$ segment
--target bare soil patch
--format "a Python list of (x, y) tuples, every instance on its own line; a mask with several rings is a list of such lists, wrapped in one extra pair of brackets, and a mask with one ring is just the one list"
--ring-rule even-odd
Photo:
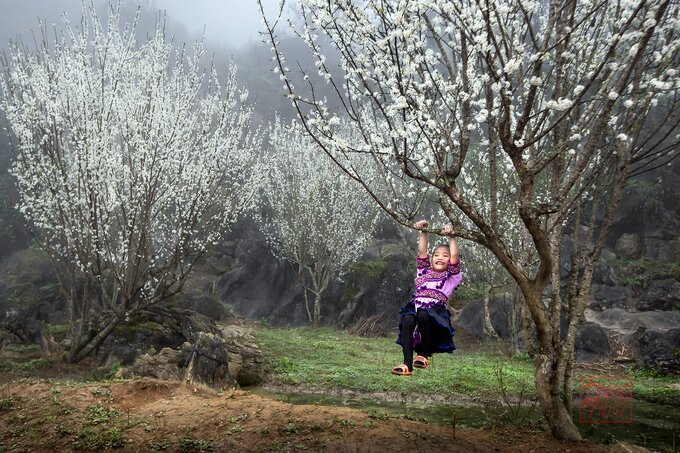
[(440, 452), (458, 451), (473, 452), (534, 452), (551, 451), (574, 452), (609, 452), (611, 448), (586, 442), (564, 443), (538, 433), (513, 431), (454, 430), (452, 426), (441, 426), (403, 419), (371, 416), (356, 409), (310, 405), (293, 405), (255, 395), (243, 390), (231, 390), (220, 393), (192, 387), (184, 383), (149, 379), (110, 383), (82, 383), (74, 384), (22, 381), (0, 385), (0, 451), (65, 451), (115, 449), (126, 452), (147, 451), (189, 452), (194, 451), (267, 452), (271, 451), (380, 452), (427, 451)]

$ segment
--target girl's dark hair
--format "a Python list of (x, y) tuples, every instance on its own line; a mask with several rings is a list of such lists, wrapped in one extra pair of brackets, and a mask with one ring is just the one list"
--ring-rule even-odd
[(442, 248), (446, 248), (448, 251), (450, 246), (442, 243), (435, 246), (434, 247), (432, 250), (432, 254), (433, 256), (437, 249)]

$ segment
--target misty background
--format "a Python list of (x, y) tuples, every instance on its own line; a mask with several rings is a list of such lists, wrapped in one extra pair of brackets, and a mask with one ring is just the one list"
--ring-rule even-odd
[[(180, 37), (181, 41), (198, 39), (203, 32), (209, 42), (216, 46), (234, 49), (260, 43), (261, 20), (257, 0), (194, 0), (190, 2), (182, 0), (122, 0), (123, 10), (132, 11), (139, 6), (144, 13), (166, 12), (170, 21), (170, 32)], [(0, 40), (4, 48), (10, 39), (15, 39), (19, 36), (30, 37), (30, 30), (37, 30), (39, 17), (48, 23), (61, 24), (61, 17), (64, 12), (73, 20), (80, 17), (81, 0), (1, 0), (3, 13), (0, 17)], [(279, 0), (262, 0), (268, 14), (273, 14), (277, 9)], [(101, 0), (95, 0), (96, 5), (106, 4)]]
[[(220, 75), (225, 75), (231, 61), (237, 66), (236, 78), (249, 89), (248, 101), (255, 106), (254, 122), (263, 128), (277, 115), (286, 120), (292, 120), (294, 113), (289, 101), (285, 98), (282, 84), (272, 70), (273, 66), (271, 50), (263, 43), (259, 33), (263, 27), (257, 0), (197, 0), (190, 2), (179, 0), (120, 0), (122, 22), (131, 21), (139, 10), (137, 34), (141, 38), (154, 31), (157, 20), (165, 14), (165, 35), (178, 46), (195, 43), (204, 38), (206, 51), (205, 65), (212, 59)], [(81, 18), (82, 0), (1, 0), (0, 46), (6, 56), (11, 41), (18, 41), (33, 49), (40, 40), (40, 22), (48, 24), (49, 39), (54, 40), (54, 34), (64, 28), (64, 14), (74, 26)], [(30, 234), (14, 206), (18, 199), (14, 183), (8, 172), (12, 154), (4, 116), (0, 111), (0, 124), (2, 131), (0, 137), (0, 259), (26, 247), (30, 241)], [(280, 26), (283, 47), (296, 63), (313, 68), (313, 64), (303, 43), (286, 33), (287, 26)], [(278, 0), (262, 0), (268, 17), (278, 14)], [(93, 0), (101, 18), (106, 16), (107, 0)], [(293, 16), (292, 8), (286, 7), (285, 11), (288, 16)]]
[[(276, 116), (285, 121), (292, 121), (296, 113), (287, 97), (278, 74), (274, 73), (271, 48), (262, 42), (259, 32), (263, 29), (257, 0), (199, 0), (192, 2), (176, 0), (120, 0), (121, 25), (139, 15), (136, 31), (139, 41), (155, 31), (159, 18), (163, 19), (165, 36), (177, 47), (204, 39), (204, 65), (214, 64), (219, 77), (225, 77), (232, 62), (236, 67), (236, 79), (249, 90), (248, 102), (253, 105), (254, 133), (265, 133)], [(254, 215), (241, 217), (219, 244), (212, 247), (202, 259), (176, 302), (178, 306), (194, 310), (216, 320), (227, 319), (232, 312), (253, 319), (264, 319), (275, 325), (300, 325), (308, 322), (297, 277), (286, 262), (275, 258)], [(13, 153), (7, 133), (7, 122), (0, 111), (0, 315), (0, 325), (9, 325), (25, 339), (41, 338), (41, 323), (56, 324), (65, 323), (68, 318), (68, 309), (60, 292), (49, 259), (32, 239), (30, 231), (16, 207), (19, 198), (14, 179), (9, 172)], [(395, 247), (402, 253), (375, 272), (368, 272), (360, 265), (342, 281), (334, 281), (324, 297), (324, 324), (343, 325), (366, 310), (385, 312), (384, 323), (394, 329), (397, 308), (407, 300), (412, 278), (406, 262), (412, 253), (402, 244)], [(39, 0), (14, 1), (2, 0), (0, 20), (0, 44), (6, 56), (11, 41), (17, 41), (30, 49), (41, 43), (40, 22), (47, 24), (49, 42), (64, 28), (63, 14), (74, 27), (80, 21), (82, 4), (80, 0), (43, 1)], [(287, 23), (279, 23), (277, 38), (292, 68), (301, 68), (315, 78), (317, 70), (305, 43), (289, 32)], [(367, 259), (382, 259), (385, 244), (403, 240), (404, 236), (391, 221), (384, 221)], [(267, 17), (272, 18), (279, 13), (278, 0), (262, 0)], [(330, 68), (339, 66), (328, 44), (322, 43)], [(107, 0), (93, 0), (100, 18), (106, 18)], [(321, 84), (315, 94), (322, 97), (330, 93), (331, 85)], [(294, 83), (301, 85), (302, 70), (289, 74)], [(265, 143), (259, 158), (267, 163), (270, 151)], [(295, 11), (287, 5), (283, 16), (295, 20)], [(411, 232), (409, 237), (415, 251), (416, 234)], [(337, 100), (329, 95), (331, 109)]]
[[(680, 299), (680, 283), (677, 279), (677, 264), (680, 259), (680, 162), (632, 180), (617, 218), (609, 233), (601, 267), (596, 274), (593, 289), (594, 301), (605, 309), (616, 309), (621, 322), (629, 322), (631, 316), (621, 307), (642, 303), (636, 310), (658, 310), (663, 321), (675, 320)], [(282, 83), (274, 72), (270, 47), (262, 43), (259, 32), (263, 30), (257, 0), (142, 0), (121, 0), (123, 21), (132, 19), (139, 9), (138, 37), (154, 31), (160, 10), (166, 13), (165, 33), (178, 45), (195, 42), (205, 36), (207, 50), (213, 58), (219, 74), (225, 74), (231, 60), (237, 67), (236, 78), (249, 89), (249, 102), (254, 103), (254, 122), (264, 129), (277, 114), (285, 120), (293, 119), (294, 111), (284, 92)], [(225, 305), (242, 315), (279, 325), (307, 323), (296, 278), (286, 264), (274, 259), (254, 220), (244, 217), (225, 238), (224, 242), (208, 252), (194, 285), (187, 288), (186, 303), (216, 319), (226, 316)], [(358, 266), (341, 282), (335, 282), (325, 298), (324, 324), (343, 326), (362, 316), (379, 314), (385, 326), (394, 329), (399, 306), (407, 301), (412, 283), (409, 267), (416, 248), (416, 235), (385, 221), (366, 260), (376, 265), (370, 268)], [(14, 181), (8, 171), (12, 155), (4, 118), (0, 116), (3, 133), (0, 139), (0, 306), (24, 306), (20, 301), (28, 301), (26, 312), (46, 322), (61, 322), (59, 295), (54, 288), (49, 262), (38, 256), (23, 219), (15, 208), (18, 197)], [(5, 53), (10, 40), (20, 40), (29, 47), (34, 47), (34, 35), (39, 36), (39, 18), (59, 31), (63, 26), (61, 16), (64, 12), (74, 24), (81, 16), (81, 0), (1, 0), (0, 45)], [(287, 25), (283, 22), (279, 27), (280, 46), (291, 68), (310, 68), (312, 77), (317, 73), (305, 43), (286, 32)], [(482, 313), (466, 300), (460, 322), (477, 325)], [(631, 268), (632, 275), (611, 267), (611, 263), (645, 263), (645, 268)], [(277, 14), (278, 0), (263, 0), (269, 19)], [(106, 0), (94, 0), (98, 10), (105, 14)], [(649, 294), (663, 295), (651, 302), (639, 298)], [(338, 66), (332, 54), (327, 54), (329, 68)], [(317, 84), (318, 95), (323, 97), (327, 84)], [(283, 12), (295, 21), (295, 12), (288, 7)], [(7, 284), (10, 275), (18, 283), (14, 286)], [(290, 72), (294, 83), (301, 73)], [(650, 328), (661, 328), (649, 321)], [(261, 159), (268, 159), (264, 150)], [(326, 44), (322, 51), (330, 52)]]

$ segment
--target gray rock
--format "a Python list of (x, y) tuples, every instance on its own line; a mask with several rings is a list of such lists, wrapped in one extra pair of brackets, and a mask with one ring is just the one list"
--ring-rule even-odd
[(629, 303), (630, 289), (623, 287), (615, 287), (596, 284), (592, 284), (592, 291), (593, 301), (589, 304), (589, 308), (600, 311), (611, 308), (627, 308)]
[(467, 332), (479, 338), (483, 338), (482, 313), (482, 301), (470, 301), (458, 313), (455, 322)]
[(650, 330), (655, 330), (663, 332), (676, 328), (680, 325), (680, 312), (655, 311), (635, 312), (629, 312), (623, 309), (617, 308), (603, 310), (599, 312), (587, 309), (585, 312), (586, 321), (596, 323), (609, 330), (623, 334), (630, 334), (636, 331), (640, 327)]
[(221, 333), (225, 339), (229, 355), (229, 361), (228, 365), (230, 374), (240, 386), (247, 386), (260, 383), (264, 378), (264, 362), (262, 354), (258, 346), (251, 342), (254, 338), (251, 333), (252, 329), (246, 326), (232, 325), (220, 326)]
[(607, 333), (600, 325), (593, 323), (585, 323), (579, 329), (576, 336), (575, 342), (576, 360), (579, 362), (593, 362), (606, 360), (610, 356), (611, 352)]
[(640, 235), (635, 233), (631, 234), (623, 233), (616, 242), (615, 246), (615, 250), (618, 255), (625, 258), (636, 259), (640, 257), (642, 250), (642, 245)]
[(605, 250), (602, 254), (601, 258), (599, 259), (593, 274), (593, 284), (612, 286), (617, 286), (618, 278), (614, 269), (610, 263), (615, 257), (613, 253)]
[(177, 350), (170, 348), (163, 348), (157, 354), (151, 355), (147, 353), (140, 356), (129, 366), (121, 368), (120, 377), (129, 378), (136, 376), (141, 377), (152, 377), (167, 380), (181, 380), (183, 372), (183, 366), (186, 361), (187, 351)]
[(193, 292), (191, 293), (181, 294), (178, 298), (176, 305), (181, 308), (188, 309), (208, 317), (208, 318), (219, 321), (226, 320), (229, 316), (226, 308), (217, 298), (198, 292)]
[(228, 370), (231, 377), (241, 386), (248, 386), (257, 384), (263, 381), (264, 377), (264, 367), (263, 358), (261, 352), (255, 344), (241, 343), (234, 341), (227, 341), (228, 361)]
[(664, 262), (680, 261), (680, 244), (677, 240), (665, 238), (652, 237), (645, 239), (645, 255), (652, 259)]
[(653, 280), (644, 291), (641, 298), (636, 304), (636, 308), (641, 311), (658, 310), (667, 311), (680, 309), (680, 282), (674, 279), (665, 279), (661, 280)]
[[(491, 300), (489, 304), (489, 315), (493, 328), (504, 341), (510, 340), (510, 319), (512, 307), (512, 301), (510, 296), (506, 297), (501, 297)], [(459, 312), (455, 320), (456, 324), (461, 327), (469, 333), (479, 338), (483, 338), (483, 327), (482, 323), (483, 309), (483, 305), (481, 301), (473, 301), (466, 304)]]
[(193, 385), (202, 386), (217, 389), (221, 389), (234, 386), (236, 382), (229, 372), (229, 352), (224, 340), (221, 336), (205, 332), (199, 332), (196, 336), (194, 343), (190, 346), (185, 373), (185, 380)]
[(654, 368), (666, 374), (680, 374), (680, 328), (671, 329), (665, 332), (655, 331), (642, 328), (631, 335), (633, 346), (636, 350), (638, 357), (638, 365), (644, 368)]
[[(144, 348), (132, 346), (132, 350), (139, 352), (126, 368), (124, 376), (146, 376), (164, 379), (184, 379), (195, 385), (219, 389), (239, 384), (243, 386), (257, 384), (264, 379), (264, 363), (262, 354), (257, 345), (250, 342), (252, 336), (248, 327), (239, 324), (218, 326), (214, 321), (200, 314), (184, 309), (174, 309), (170, 311), (181, 332), (171, 348), (147, 343)], [(150, 353), (139, 355), (140, 350), (152, 351), (161, 350), (156, 354)], [(140, 343), (131, 341), (132, 345)]]

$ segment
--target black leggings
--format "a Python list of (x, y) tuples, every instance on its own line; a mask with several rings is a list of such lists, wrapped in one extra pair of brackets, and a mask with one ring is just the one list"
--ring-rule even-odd
[(432, 333), (432, 321), (426, 310), (419, 310), (417, 316), (411, 315), (405, 315), (402, 320), (401, 339), (401, 345), (403, 350), (404, 362), (412, 372), (413, 366), (413, 348), (412, 344), (413, 338), (413, 333), (417, 324), (421, 337), (421, 342), (418, 346), (418, 351), (426, 357), (430, 357), (432, 353), (431, 349)]

